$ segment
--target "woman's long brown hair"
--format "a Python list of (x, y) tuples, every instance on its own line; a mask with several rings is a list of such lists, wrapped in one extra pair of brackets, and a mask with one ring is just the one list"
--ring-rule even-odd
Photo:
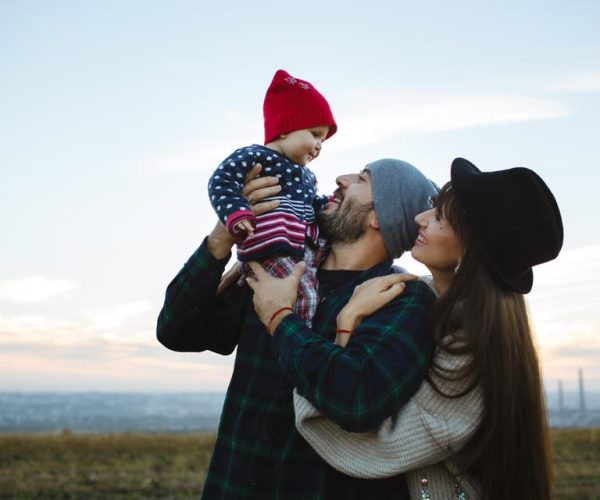
[[(468, 230), (464, 214), (454, 196), (450, 183), (442, 188), (436, 204), (438, 212), (446, 218), (457, 234), (466, 251), (459, 268), (447, 292), (437, 301), (432, 310), (432, 333), (439, 348), (455, 354), (471, 354), (472, 362), (458, 373), (444, 373), (434, 365), (432, 369), (440, 376), (447, 379), (468, 378), (471, 388), (477, 385), (483, 390), (484, 412), (479, 428), (459, 455), (463, 470), (478, 480), (485, 500), (527, 499), (544, 500), (552, 498), (553, 471), (546, 409), (540, 368), (523, 295), (506, 288), (495, 278), (487, 257)], [(441, 340), (450, 334), (462, 342), (451, 345)]]

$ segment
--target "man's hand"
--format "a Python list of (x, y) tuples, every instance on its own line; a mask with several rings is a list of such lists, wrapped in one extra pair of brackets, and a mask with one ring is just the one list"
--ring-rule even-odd
[(298, 263), (291, 274), (285, 278), (280, 278), (274, 277), (266, 272), (258, 262), (250, 262), (249, 265), (253, 271), (253, 275), (246, 278), (247, 283), (254, 292), (254, 296), (253, 300), (256, 312), (261, 322), (273, 332), (279, 323), (289, 312), (278, 314), (269, 326), (272, 314), (279, 309), (287, 307), (293, 308), (296, 301), (299, 281), (307, 265), (303, 262)]
[(222, 259), (230, 255), (232, 247), (236, 243), (236, 239), (230, 235), (224, 225), (220, 222), (218, 222), (209, 235), (207, 241), (207, 248), (216, 259)]
[(262, 165), (256, 163), (247, 174), (244, 182), (244, 186), (242, 190), (242, 196), (247, 200), (254, 215), (260, 215), (276, 208), (279, 204), (279, 200), (274, 200), (263, 202), (264, 199), (277, 194), (282, 190), (279, 184), (279, 178), (275, 176), (268, 176), (257, 178), (262, 169)]

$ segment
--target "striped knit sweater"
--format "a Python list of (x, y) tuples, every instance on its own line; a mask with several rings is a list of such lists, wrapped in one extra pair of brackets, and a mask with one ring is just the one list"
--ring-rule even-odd
[[(325, 206), (328, 197), (316, 195), (316, 177), (308, 167), (295, 164), (284, 156), (268, 148), (256, 144), (236, 150), (221, 163), (211, 177), (208, 184), (210, 200), (219, 218), (225, 225), (230, 233), (235, 235), (234, 225), (243, 220), (249, 220), (255, 228), (255, 233), (237, 245), (238, 259), (242, 261), (259, 260), (279, 254), (303, 258), (306, 240), (317, 242), (316, 212)], [(279, 200), (280, 204), (277, 208), (263, 215), (254, 216), (247, 201), (243, 197), (241, 192), (246, 174), (257, 162), (263, 166), (260, 176), (279, 176), (281, 189), (278, 195), (267, 200)]]

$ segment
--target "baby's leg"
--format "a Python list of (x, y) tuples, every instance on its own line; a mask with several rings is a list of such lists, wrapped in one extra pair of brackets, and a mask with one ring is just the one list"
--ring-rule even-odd
[[(318, 295), (318, 281), (316, 277), (316, 268), (310, 265), (309, 260), (305, 271), (300, 280), (298, 288), (298, 294), (296, 302), (294, 306), (294, 310), (301, 318), (305, 320), (308, 326), (312, 328), (312, 321), (314, 317), (319, 300)], [(267, 259), (261, 262), (263, 268), (272, 275), (277, 277), (284, 278), (288, 276), (293, 270), (300, 259), (289, 256), (279, 256)]]

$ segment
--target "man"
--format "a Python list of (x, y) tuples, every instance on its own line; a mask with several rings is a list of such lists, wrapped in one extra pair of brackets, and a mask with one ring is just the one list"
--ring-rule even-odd
[(436, 188), (414, 167), (398, 160), (382, 160), (369, 164), (361, 173), (339, 177), (334, 198), (320, 215), (320, 228), (332, 247), (319, 269), (320, 300), (311, 330), (297, 315), (286, 311), (274, 318), (270, 328), (273, 338), (267, 333), (252, 304), (252, 294), (248, 287), (230, 286), (217, 295), (217, 288), (234, 243), (221, 225), (215, 228), (168, 287), (165, 302), (158, 321), (157, 338), (168, 348), (179, 351), (211, 351), (228, 355), (237, 347), (234, 370), (227, 393), (214, 451), (203, 492), (203, 499), (222, 499), (259, 498), (264, 499), (373, 498), (409, 498), (403, 476), (374, 481), (360, 480), (341, 475), (326, 465), (295, 430), (292, 395), (294, 386), (326, 416), (348, 430), (362, 432), (372, 429), (399, 409), (417, 390), (427, 370), (432, 347), (426, 331), (425, 314), (433, 298), (432, 292), (420, 282), (407, 283), (404, 293), (361, 323), (351, 347), (344, 349), (333, 344), (337, 314), (347, 302), (356, 286), (373, 277), (393, 273), (392, 260), (411, 247), (417, 234), (414, 216), (428, 207)]

